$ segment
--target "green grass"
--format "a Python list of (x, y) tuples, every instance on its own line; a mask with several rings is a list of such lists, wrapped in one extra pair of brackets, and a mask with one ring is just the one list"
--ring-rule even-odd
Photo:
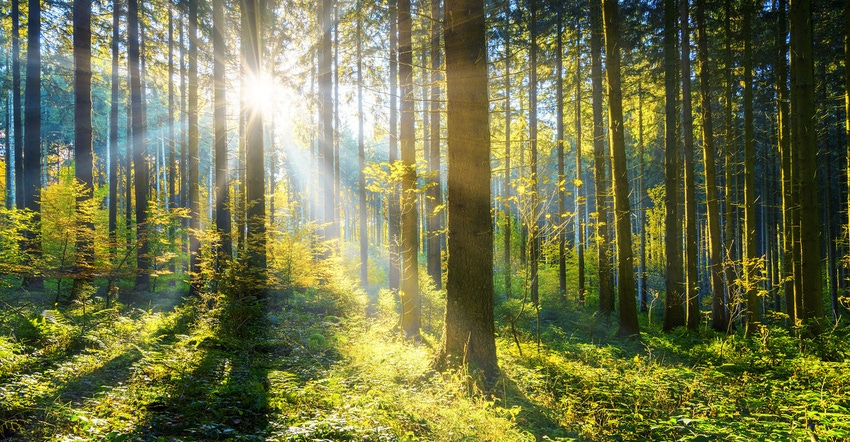
[[(540, 347), (535, 336), (537, 316), (529, 309), (518, 322), (517, 344), (504, 319), (520, 309), (516, 301), (497, 307), (499, 360), (503, 375), (488, 392), (483, 392), (461, 372), (438, 373), (430, 369), (440, 327), (428, 329), (418, 347), (400, 340), (393, 296), (382, 292), (375, 316), (365, 316), (367, 296), (346, 280), (274, 294), (262, 309), (233, 311), (233, 306), (217, 298), (189, 301), (164, 311), (103, 309), (101, 305), (41, 310), (33, 302), (0, 317), (0, 440), (30, 441), (41, 440), (171, 441), (215, 440), (488, 441), (580, 440), (807, 440), (813, 435), (826, 442), (850, 439), (850, 363), (846, 362), (849, 332), (843, 323), (816, 340), (796, 337), (777, 325), (767, 325), (757, 335), (675, 332), (666, 334), (644, 320), (641, 340), (620, 341), (612, 336), (617, 324), (595, 314), (591, 298), (584, 307), (550, 294), (542, 297)], [(439, 293), (428, 292), (430, 309), (439, 302)], [(234, 331), (234, 313), (245, 326)]]

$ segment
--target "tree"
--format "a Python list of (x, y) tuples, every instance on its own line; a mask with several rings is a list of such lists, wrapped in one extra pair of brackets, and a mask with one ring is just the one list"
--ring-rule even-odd
[[(189, 42), (188, 59), (188, 96), (187, 100), (188, 114), (188, 169), (187, 173), (188, 189), (188, 206), (190, 210), (189, 230), (189, 251), (190, 263), (189, 267), (191, 274), (190, 292), (197, 295), (199, 288), (195, 280), (200, 270), (200, 242), (198, 237), (200, 233), (200, 210), (199, 168), (200, 164), (199, 151), (198, 66), (198, 0), (188, 0), (188, 38)], [(138, 187), (137, 189), (137, 208), (139, 203)], [(137, 166), (137, 183), (139, 170)]]
[(92, 199), (94, 189), (92, 144), (91, 51), (91, 22), (92, 6), (90, 1), (75, 0), (73, 6), (74, 83), (75, 149), (75, 178), (82, 187), (77, 199), (78, 228), (77, 233), (77, 271), (85, 276), (84, 280), (74, 279), (73, 297), (78, 296), (82, 281), (91, 279), (87, 275), (94, 263), (94, 243), (93, 239), (94, 225), (91, 215), (86, 213), (85, 205)]
[(777, 33), (776, 37), (777, 49), (776, 73), (777, 77), (777, 124), (778, 144), (781, 165), (780, 172), (781, 176), (783, 240), (782, 249), (782, 265), (783, 289), (785, 296), (789, 326), (793, 327), (797, 324), (798, 315), (796, 307), (799, 294), (795, 293), (796, 289), (794, 264), (795, 260), (795, 252), (794, 227), (797, 212), (794, 193), (792, 189), (792, 156), (790, 139), (791, 135), (790, 119), (787, 61), (788, 51), (787, 12), (787, 2), (783, 0), (777, 0)]
[[(558, 218), (556, 222), (560, 224), (566, 213), (565, 208), (566, 178), (564, 168), (564, 147), (565, 141), (564, 133), (563, 58), (562, 19), (560, 10), (558, 9), (556, 23), (556, 45), (555, 64), (556, 98), (556, 132), (557, 154), (558, 192)], [(558, 275), (560, 292), (560, 296), (566, 296), (566, 232), (563, 228), (558, 234)], [(578, 231), (578, 219), (576, 215), (576, 228)]]
[[(28, 243), (26, 246), (32, 256), (41, 256), (41, 236), (39, 231), (40, 199), (42, 166), (41, 165), (41, 33), (41, 9), (40, 0), (29, 0), (28, 35), (24, 121), (25, 128), (23, 152), (23, 194), (22, 200), (25, 208), (34, 212), (34, 223), (36, 230), (27, 232)], [(37, 289), (42, 287), (44, 282), (39, 278), (35, 278), (26, 282), (30, 288)]]
[[(397, 105), (398, 89), (398, 0), (390, 0), (390, 28), (389, 43), (390, 49), (389, 72), (389, 108), (389, 126), (388, 161), (392, 166), (398, 159), (398, 109)], [(388, 208), (388, 232), (389, 264), (388, 281), (390, 290), (394, 292), (399, 291), (401, 275), (399, 246), (400, 214), (399, 197), (397, 189), (397, 185), (393, 184), (389, 197)]]
[(617, 237), (619, 284), (618, 296), (619, 302), (619, 316), (620, 322), (617, 334), (621, 336), (639, 335), (639, 329), (635, 296), (635, 285), (633, 267), (628, 173), (625, 152), (625, 138), (623, 124), (622, 95), (620, 80), (620, 35), (617, 0), (603, 0), (603, 14), (609, 105), (609, 138), (612, 161), (612, 178), (614, 190), (615, 214), (614, 218)]
[(443, 205), (442, 196), (440, 167), (441, 159), (440, 147), (441, 143), (441, 114), (440, 95), (441, 67), (440, 42), (441, 0), (431, 0), (431, 11), (432, 19), (430, 28), (431, 76), (430, 117), (430, 132), (431, 136), (428, 163), (429, 171), (432, 175), (430, 180), (427, 203), (428, 225), (428, 273), (434, 282), (437, 289), (442, 289), (442, 247), (443, 211), (439, 209)]
[(576, 42), (575, 103), (575, 161), (576, 167), (575, 190), (576, 222), (575, 222), (577, 233), (576, 237), (577, 281), (578, 300), (583, 303), (585, 298), (585, 264), (584, 251), (585, 235), (583, 221), (584, 201), (582, 171), (582, 154), (581, 150), (582, 142), (581, 103), (582, 97), (581, 93), (582, 89), (581, 64), (580, 37), (580, 25), (577, 25)]
[(213, 45), (214, 55), (213, 59), (214, 109), (214, 137), (216, 197), (215, 202), (215, 217), (216, 229), (221, 237), (220, 258), (229, 258), (232, 253), (230, 201), (230, 189), (227, 150), (226, 103), (225, 72), (225, 48), (224, 9), (223, 0), (213, 0)]
[(401, 324), (406, 338), (415, 341), (419, 341), (420, 315), (420, 308), (418, 278), (418, 218), (416, 204), (417, 200), (416, 189), (415, 129), (414, 124), (412, 42), (411, 43), (412, 23), (409, 0), (398, 0), (399, 62), (399, 75), (401, 90), (401, 118), (399, 136), (403, 169), (401, 203), (401, 287), (402, 313)]
[(699, 326), (699, 300), (697, 291), (698, 285), (697, 252), (697, 239), (696, 198), (694, 161), (693, 122), (691, 96), (690, 35), (689, 24), (688, 0), (681, 0), (679, 6), (680, 11), (682, 84), (682, 103), (684, 150), (685, 222), (686, 265), (684, 294), (686, 303), (687, 328), (695, 331)]
[(684, 296), (682, 274), (681, 220), (678, 209), (680, 162), (676, 99), (679, 91), (676, 82), (677, 55), (676, 50), (676, 0), (666, 0), (664, 11), (665, 24), (664, 29), (665, 105), (665, 202), (666, 214), (665, 218), (666, 234), (666, 268), (665, 289), (664, 330), (669, 331), (676, 327), (685, 325)]
[[(511, 99), (511, 91), (512, 87), (511, 80), (511, 45), (510, 32), (505, 32), (505, 138), (504, 171), (503, 205), (504, 219), (504, 234), (503, 249), (505, 295), (506, 299), (510, 299), (512, 282), (511, 245), (512, 228), (511, 224), (512, 214), (510, 203), (511, 193), (511, 118), (512, 114)], [(505, 14), (506, 26), (510, 25), (511, 0), (506, 3), (506, 10)]]
[(493, 306), (492, 223), (490, 212), (490, 136), (489, 131), (487, 61), (483, 0), (447, 0), (444, 31), (447, 87), (448, 211), (446, 306), (445, 328), (437, 362), (438, 367), (461, 363), (468, 363), (470, 371), (481, 371), (487, 380), (493, 380), (498, 374)]
[(356, 5), (357, 18), (356, 29), (357, 86), (358, 126), (358, 185), (359, 207), (359, 229), (360, 251), (360, 272), (361, 286), (365, 288), (368, 283), (368, 232), (365, 179), (364, 169), (365, 163), (364, 127), (363, 98), (362, 35), (362, 20), (361, 1), (357, 0)]
[(16, 207), (23, 210), (25, 201), (24, 197), (23, 168), (23, 137), (21, 107), (21, 101), (20, 44), (20, 23), (20, 7), (19, 0), (12, 0), (12, 8), (11, 12), (12, 22), (12, 98), (14, 159), (15, 197)]
[(601, 0), (591, 0), (590, 14), (591, 22), (591, 37), (590, 41), (591, 55), (591, 68), (593, 131), (594, 161), (594, 177), (596, 189), (596, 209), (597, 213), (596, 232), (599, 290), (599, 312), (610, 315), (614, 310), (614, 292), (612, 272), (610, 260), (611, 245), (608, 230), (608, 208), (607, 204), (608, 186), (605, 169), (606, 157), (604, 139), (603, 102), (603, 81), (602, 58), (603, 33), (602, 4)]
[(756, 331), (754, 327), (759, 323), (758, 308), (758, 289), (756, 285), (757, 259), (756, 243), (755, 170), (753, 99), (753, 83), (752, 22), (755, 6), (755, 0), (744, 0), (743, 5), (743, 39), (744, 43), (743, 66), (743, 96), (744, 118), (744, 244), (745, 248), (744, 259), (744, 281), (746, 290), (747, 308), (747, 332), (752, 333)]
[(816, 142), (814, 89), (812, 47), (812, 13), (810, 0), (792, 0), (790, 4), (791, 66), (791, 109), (792, 131), (798, 134), (791, 139), (797, 145), (791, 150), (796, 153), (796, 160), (799, 164), (800, 244), (801, 253), (800, 258), (802, 293), (802, 309), (799, 313), (800, 318), (808, 322), (810, 332), (818, 334), (823, 331), (823, 315), (822, 284), (820, 256), (820, 234), (817, 169), (817, 146)]
[(320, 12), (320, 23), (322, 34), (319, 52), (318, 90), (320, 107), (319, 124), (319, 145), (321, 157), (320, 174), (321, 184), (323, 188), (325, 229), (324, 234), (326, 240), (332, 240), (337, 239), (340, 230), (335, 217), (336, 203), (336, 197), (334, 189), (334, 146), (332, 78), (332, 40), (331, 36), (332, 24), (331, 14), (333, 9), (334, 0), (322, 0)]
[(538, 270), (541, 251), (540, 230), (540, 213), (538, 173), (538, 128), (537, 107), (538, 103), (537, 84), (537, 53), (538, 49), (537, 36), (537, 5), (536, 0), (530, 0), (530, 17), (528, 24), (530, 37), (529, 60), (529, 115), (528, 119), (530, 151), (531, 185), (531, 200), (530, 217), (526, 221), (530, 234), (530, 255), (529, 259), (530, 271), (530, 297), (535, 308), (539, 308), (539, 289)]
[[(263, 120), (262, 109), (258, 106), (253, 104), (246, 106), (245, 120), (246, 128), (246, 210), (247, 232), (247, 264), (250, 270), (254, 285), (253, 289), (258, 296), (263, 296), (267, 281), (265, 274), (267, 262), (265, 217), (266, 213), (265, 200), (265, 186)], [(259, 0), (242, 0), (242, 9), (243, 21), (242, 38), (247, 41), (243, 62), (247, 77), (242, 81), (255, 81), (260, 77), (261, 61), (261, 44), (259, 28), (259, 19), (262, 13)]]
[(137, 267), (138, 271), (135, 285), (138, 290), (144, 290), (149, 284), (149, 273), (150, 263), (147, 233), (147, 199), (149, 190), (147, 156), (147, 144), (144, 120), (142, 111), (143, 101), (140, 71), (140, 54), (138, 8), (138, 0), (128, 0), (128, 54), (131, 101), (133, 158), (135, 193), (135, 206), (137, 241)]
[(722, 240), (720, 230), (718, 195), (716, 180), (715, 150), (712, 113), (711, 108), (711, 92), (708, 53), (708, 42), (705, 12), (705, 0), (696, 0), (696, 6), (695, 17), (697, 25), (697, 46), (699, 65), (700, 99), (703, 139), (703, 156), (705, 168), (706, 194), (706, 205), (708, 229), (710, 285), (712, 293), (712, 313), (711, 326), (715, 331), (724, 332), (728, 329), (728, 319), (724, 298), (722, 257)]
[(120, 18), (121, 4), (120, 0), (113, 0), (111, 56), (111, 87), (110, 104), (109, 125), (110, 129), (109, 136), (109, 201), (108, 228), (112, 248), (117, 245), (117, 233), (119, 178), (118, 143), (118, 117), (119, 95), (119, 76)]

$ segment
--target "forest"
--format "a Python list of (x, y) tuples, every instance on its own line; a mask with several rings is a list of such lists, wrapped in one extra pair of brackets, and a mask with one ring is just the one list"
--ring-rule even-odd
[(0, 441), (200, 441), (517, 441), (628, 440), (727, 441), (850, 441), (850, 0), (3, 0), (0, 11)]

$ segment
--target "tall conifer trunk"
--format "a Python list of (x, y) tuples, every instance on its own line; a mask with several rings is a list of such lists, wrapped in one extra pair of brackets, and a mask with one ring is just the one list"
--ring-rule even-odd
[(442, 206), (441, 163), (441, 120), (440, 89), (441, 73), (440, 38), (441, 10), (441, 0), (431, 0), (431, 11), (432, 19), (430, 29), (431, 73), (430, 112), (430, 146), (428, 162), (429, 171), (433, 174), (429, 190), (427, 210), (429, 236), (428, 237), (428, 272), (434, 282), (437, 289), (442, 289), (442, 277), (443, 219), (445, 211), (438, 209)]
[(685, 218), (685, 241), (686, 247), (685, 288), (684, 292), (686, 303), (687, 328), (693, 330), (698, 328), (700, 319), (699, 314), (697, 251), (696, 186), (694, 159), (693, 124), (691, 92), (690, 38), (688, 0), (681, 0), (679, 5), (680, 13), (682, 80), (682, 103), (684, 150)]
[(82, 193), (77, 195), (77, 220), (76, 263), (78, 278), (74, 280), (72, 297), (78, 297), (83, 283), (91, 280), (91, 273), (94, 262), (94, 222), (91, 213), (84, 207), (93, 197), (94, 188), (92, 143), (91, 52), (91, 17), (92, 9), (91, 2), (75, 0), (73, 7), (74, 77), (74, 99), (75, 133), (74, 139), (75, 161), (75, 175), (77, 184), (82, 186)]
[(222, 258), (229, 258), (232, 254), (229, 171), (227, 153), (226, 100), (225, 77), (225, 68), (224, 9), (223, 0), (213, 0), (213, 36), (214, 64), (213, 68), (214, 102), (214, 145), (215, 167), (215, 220), (216, 228), (220, 236), (220, 254)]

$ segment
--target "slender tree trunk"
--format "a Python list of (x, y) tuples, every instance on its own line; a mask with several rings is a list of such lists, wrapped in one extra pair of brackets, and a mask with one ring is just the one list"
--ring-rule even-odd
[[(734, 220), (737, 204), (734, 187), (734, 142), (735, 130), (733, 126), (733, 76), (732, 53), (731, 49), (732, 43), (731, 16), (733, 12), (731, 0), (725, 0), (724, 9), (724, 22), (725, 58), (724, 62), (725, 76), (724, 106), (725, 134), (724, 163), (724, 197), (725, 203), (724, 212), (724, 233), (725, 245), (724, 250), (725, 256), (726, 296), (727, 305), (737, 305), (737, 300), (734, 299), (737, 294), (737, 278), (735, 270), (735, 250), (737, 246), (735, 242), (735, 224)], [(730, 318), (731, 314), (727, 308), (727, 324), (732, 325)]]
[(682, 255), (682, 220), (680, 216), (678, 202), (681, 171), (677, 120), (677, 102), (678, 90), (676, 83), (677, 57), (676, 50), (676, 19), (677, 15), (676, 0), (666, 0), (664, 12), (665, 21), (664, 32), (665, 88), (665, 185), (666, 197), (665, 202), (666, 214), (665, 218), (666, 234), (665, 246), (666, 258), (665, 303), (663, 329), (669, 331), (676, 327), (685, 326), (684, 294), (684, 283), (682, 279), (683, 264)]
[(681, 31), (682, 93), (683, 135), (684, 133), (685, 209), (686, 280), (684, 291), (687, 309), (687, 328), (692, 330), (698, 329), (700, 320), (699, 311), (697, 253), (696, 185), (694, 159), (693, 122), (691, 96), (690, 35), (689, 24), (688, 0), (681, 0), (679, 4)]
[(530, 20), (528, 24), (530, 34), (529, 79), (529, 128), (531, 180), (531, 203), (526, 222), (530, 235), (530, 297), (534, 307), (539, 308), (539, 292), (538, 269), (540, 257), (540, 243), (541, 217), (539, 200), (537, 136), (537, 50), (537, 7), (536, 0), (531, 0), (530, 11)]
[(605, 168), (607, 160), (604, 142), (602, 53), (603, 37), (602, 8), (601, 0), (591, 0), (590, 14), (591, 20), (591, 70), (594, 156), (594, 175), (596, 190), (596, 210), (597, 214), (596, 231), (599, 289), (599, 311), (606, 315), (614, 312), (614, 292), (611, 262), (611, 244), (608, 227), (608, 187)]
[[(390, 102), (389, 119), (390, 131), (388, 150), (388, 161), (392, 166), (398, 159), (398, 109), (397, 105), (398, 91), (398, 0), (390, 0), (390, 34), (389, 38), (390, 50), (390, 64), (389, 68), (390, 82)], [(401, 270), (400, 265), (400, 209), (399, 195), (397, 185), (393, 183), (391, 192), (388, 197), (388, 235), (389, 257), (389, 272), (388, 277), (389, 289), (396, 293), (400, 287)]]
[[(262, 109), (255, 105), (248, 105), (245, 112), (246, 132), (246, 181), (245, 185), (246, 195), (247, 249), (247, 264), (254, 278), (252, 290), (260, 298), (265, 295), (267, 258), (266, 245), (267, 241), (265, 224), (266, 218), (263, 123)], [(262, 13), (260, 0), (242, 0), (243, 29), (242, 38), (247, 41), (244, 62), (244, 70), (249, 76), (259, 76), (261, 71), (261, 45), (259, 25)]]
[(220, 250), (220, 258), (229, 258), (232, 253), (229, 173), (227, 153), (226, 100), (225, 71), (225, 50), (224, 7), (223, 0), (213, 0), (213, 38), (214, 58), (213, 72), (214, 98), (214, 145), (215, 167), (215, 222), (217, 231), (221, 237)]
[[(566, 213), (566, 181), (564, 159), (564, 114), (563, 73), (562, 17), (560, 11), (557, 14), (555, 68), (556, 92), (556, 127), (558, 190), (558, 216), (555, 222), (557, 226), (563, 226)], [(561, 297), (566, 297), (566, 228), (558, 228), (558, 274), (560, 293)], [(578, 226), (576, 222), (576, 230)]]
[[(25, 128), (23, 152), (23, 196), (24, 208), (34, 211), (33, 224), (35, 231), (26, 232), (27, 238), (26, 248), (32, 258), (41, 257), (40, 207), (41, 176), (42, 172), (41, 159), (41, 104), (40, 100), (41, 88), (41, 9), (40, 0), (29, 0), (28, 35), (24, 121)], [(39, 277), (27, 280), (26, 285), (33, 290), (40, 290), (43, 286), (43, 282)]]
[(585, 236), (583, 220), (584, 203), (585, 199), (583, 188), (582, 165), (582, 145), (581, 106), (582, 94), (581, 60), (580, 39), (581, 32), (580, 23), (577, 24), (576, 37), (575, 106), (575, 152), (576, 170), (575, 193), (575, 224), (577, 232), (576, 239), (577, 281), (578, 301), (583, 304), (585, 300), (585, 264), (584, 260)]
[[(505, 295), (506, 299), (510, 299), (513, 273), (511, 253), (512, 231), (511, 186), (511, 118), (512, 114), (511, 101), (511, 90), (513, 86), (511, 82), (511, 46), (510, 33), (506, 31), (505, 36), (505, 135), (503, 205), (504, 219), (504, 237), (503, 248)], [(505, 20), (506, 26), (510, 26), (511, 0), (506, 3)]]
[(819, 210), (818, 196), (816, 131), (814, 118), (815, 114), (812, 44), (812, 13), (810, 0), (792, 0), (790, 4), (791, 29), (791, 111), (792, 129), (798, 133), (792, 141), (797, 144), (793, 150), (796, 154), (796, 160), (799, 164), (800, 242), (801, 253), (800, 257), (803, 309), (799, 312), (802, 320), (809, 321), (809, 331), (817, 335), (823, 331), (824, 314), (822, 292)]
[(612, 177), (614, 189), (615, 211), (615, 225), (617, 232), (617, 241), (619, 284), (619, 314), (620, 324), (617, 334), (621, 336), (639, 335), (639, 329), (635, 296), (635, 282), (634, 278), (629, 193), (629, 183), (625, 149), (625, 140), (623, 124), (622, 96), (620, 78), (620, 30), (616, 0), (603, 0), (603, 11), (609, 105), (609, 138), (612, 161)]
[(322, 159), (320, 169), (324, 201), (324, 220), (325, 226), (324, 235), (326, 240), (336, 240), (339, 235), (339, 226), (336, 221), (335, 211), (336, 207), (336, 197), (334, 187), (333, 105), (332, 84), (332, 41), (331, 37), (332, 23), (331, 13), (333, 8), (334, 0), (322, 0), (320, 22), (323, 30), (319, 55), (319, 74), (318, 78), (320, 110), (319, 137), (320, 152)]
[(752, 17), (754, 13), (755, 0), (745, 0), (743, 7), (743, 40), (744, 44), (743, 67), (744, 135), (744, 239), (745, 252), (744, 257), (744, 271), (747, 305), (747, 333), (756, 331), (752, 328), (759, 323), (758, 308), (758, 289), (756, 281), (757, 266), (755, 189), (755, 169), (753, 103)]
[(644, 205), (646, 197), (645, 170), (645, 160), (644, 123), (643, 108), (644, 104), (643, 97), (642, 80), (638, 80), (638, 136), (639, 154), (638, 201), (638, 221), (640, 234), (641, 236), (639, 250), (638, 288), (641, 312), (648, 312), (649, 306), (647, 283), (647, 268), (646, 261), (647, 249), (646, 244), (647, 240), (646, 223), (646, 209)]
[(111, 61), (111, 90), (109, 122), (110, 126), (109, 139), (109, 191), (108, 226), (111, 250), (117, 247), (117, 231), (119, 179), (118, 142), (119, 82), (119, 60), (120, 18), (121, 4), (120, 0), (114, 0), (113, 3)]
[(791, 130), (789, 119), (789, 98), (787, 66), (788, 48), (787, 40), (788, 36), (787, 27), (786, 0), (777, 0), (777, 55), (776, 64), (777, 86), (777, 104), (778, 144), (781, 160), (781, 174), (783, 241), (782, 278), (789, 326), (794, 326), (797, 322), (798, 317), (796, 307), (799, 294), (795, 293), (794, 272), (795, 255), (794, 250), (794, 222), (795, 205), (792, 190), (792, 178), (791, 174), (793, 158), (790, 140)]
[(703, 155), (705, 170), (706, 192), (706, 203), (708, 230), (710, 283), (712, 295), (712, 319), (711, 326), (715, 331), (724, 332), (728, 329), (726, 307), (723, 296), (722, 237), (721, 239), (718, 199), (718, 191), (716, 181), (715, 151), (711, 101), (710, 73), (708, 55), (708, 41), (705, 12), (705, 0), (696, 0), (696, 18), (698, 34), (697, 38), (699, 66), (700, 94), (700, 101), (703, 135)]
[(409, 0), (398, 0), (399, 57), (399, 77), (401, 89), (401, 120), (399, 135), (402, 161), (404, 168), (402, 179), (401, 214), (401, 250), (402, 270), (401, 274), (402, 328), (407, 339), (418, 341), (421, 322), (418, 280), (418, 218), (416, 204), (416, 174), (414, 112), (412, 53), (412, 24)]
[(81, 193), (77, 195), (77, 220), (76, 265), (78, 279), (74, 279), (74, 288), (71, 295), (76, 299), (82, 289), (82, 283), (91, 280), (94, 261), (94, 226), (93, 215), (84, 206), (92, 200), (94, 187), (92, 142), (91, 53), (91, 2), (74, 0), (73, 9), (74, 76), (75, 154), (75, 176), (78, 184), (82, 186)]
[(362, 3), (357, 0), (356, 5), (357, 20), (356, 25), (356, 40), (357, 76), (358, 131), (358, 180), (359, 214), (360, 266), (360, 272), (361, 286), (365, 288), (368, 284), (368, 225), (366, 199), (365, 177), (364, 173), (365, 163), (363, 94), (362, 53)]
[(190, 222), (190, 231), (189, 235), (190, 247), (190, 268), (191, 276), (190, 293), (197, 295), (200, 289), (195, 281), (200, 270), (200, 244), (198, 236), (200, 232), (200, 221), (201, 209), (199, 175), (200, 162), (199, 153), (199, 142), (198, 51), (198, 0), (189, 0), (188, 35), (189, 44), (188, 61), (188, 175)]
[(12, 98), (14, 160), (15, 198), (16, 208), (21, 209), (25, 208), (24, 186), (24, 174), (23, 169), (24, 165), (23, 154), (23, 123), (21, 105), (20, 38), (20, 7), (19, 0), (12, 0)]
[(442, 16), (441, 0), (431, 0), (431, 11), (432, 19), (430, 29), (431, 73), (430, 130), (431, 137), (430, 141), (429, 170), (432, 174), (428, 200), (428, 228), (429, 232), (428, 241), (428, 272), (434, 282), (437, 289), (442, 289), (442, 243), (443, 217), (444, 211), (439, 209), (443, 203), (442, 199), (441, 176), (440, 170), (441, 166), (441, 133), (440, 92), (441, 70), (440, 39)]
[[(496, 355), (493, 303), (493, 235), (490, 211), (490, 148), (487, 65), (484, 9), (483, 0), (446, 0), (445, 45), (446, 49), (448, 161), (448, 248), (445, 331), (437, 362), (437, 367), (461, 364), (473, 370), (480, 370), (488, 381), (494, 381), (499, 372)], [(463, 253), (451, 253), (456, 249)]]

